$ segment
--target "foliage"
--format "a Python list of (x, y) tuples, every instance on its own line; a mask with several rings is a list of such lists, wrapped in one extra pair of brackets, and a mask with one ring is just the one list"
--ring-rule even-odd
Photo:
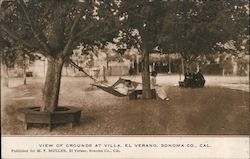
[(37, 0), (27, 1), (20, 0), (16, 1), (4, 1), (2, 4), (2, 12), (3, 18), (1, 21), (1, 29), (11, 37), (11, 38), (25, 46), (31, 48), (38, 50), (46, 56), (50, 56), (55, 57), (59, 56), (65, 59), (72, 54), (73, 49), (81, 43), (85, 45), (95, 45), (105, 44), (108, 40), (112, 40), (112, 38), (116, 33), (117, 29), (115, 29), (116, 23), (111, 17), (113, 14), (112, 8), (115, 8), (115, 3), (112, 1), (107, 1), (100, 3), (97, 1), (84, 1), (80, 2), (76, 0), (72, 1), (56, 0)]
[(4, 35), (21, 45), (43, 54), (48, 60), (48, 67), (45, 83), (42, 110), (50, 111), (54, 111), (58, 103), (58, 97), (60, 89), (61, 70), (64, 63), (72, 54), (74, 49), (81, 44), (88, 50), (92, 50), (96, 47), (103, 48), (110, 42), (116, 43), (118, 47), (117, 52), (123, 54), (127, 49), (132, 47), (136, 48), (143, 53), (143, 92), (149, 91), (150, 87), (149, 70), (149, 53), (155, 50), (164, 53), (180, 53), (184, 58), (192, 61), (202, 54), (217, 52), (216, 46), (220, 41), (223, 45), (226, 41), (232, 40), (236, 42), (236, 47), (241, 48), (243, 43), (246, 50), (249, 39), (248, 30), (248, 21), (249, 10), (248, 1), (201, 1), (197, 0), (189, 1), (149, 0), (76, 0), (69, 1), (60, 0), (18, 0), (14, 1), (3, 1), (1, 4), (1, 29)]
[[(218, 52), (217, 43), (224, 43), (230, 40), (234, 40), (238, 44), (244, 41), (245, 49), (247, 48), (246, 45), (249, 40), (248, 32), (249, 30), (248, 25), (249, 7), (247, 1), (165, 1), (147, 0), (137, 1), (127, 0), (122, 2), (120, 10), (120, 13), (125, 19), (123, 23), (126, 27), (123, 31), (123, 42), (130, 45), (138, 46), (138, 45), (147, 47), (152, 52), (153, 49), (157, 48), (164, 53), (181, 53), (185, 59), (192, 61), (202, 54), (209, 54)], [(129, 10), (123, 8), (134, 8)], [(137, 35), (137, 41), (135, 40), (135, 35)]]
[(1, 36), (1, 51), (0, 56), (2, 64), (3, 64), (8, 68), (14, 67), (15, 62), (17, 58), (17, 53), (15, 49), (15, 48), (12, 47), (11, 43), (3, 39), (3, 36)]
[(8, 68), (12, 68), (16, 65), (23, 67), (23, 64), (24, 56), (29, 59), (29, 62), (31, 62), (35, 60), (36, 56), (35, 54), (31, 54), (31, 50), (26, 48), (23, 48), (22, 46), (15, 44), (11, 39), (7, 40), (3, 37), (5, 36), (1, 36), (1, 51), (0, 56), (2, 63), (3, 64)]
[(247, 57), (239, 57), (237, 60), (237, 67), (238, 67), (237, 71), (237, 75), (243, 76), (247, 75), (248, 72), (247, 72), (249, 68), (247, 70), (247, 67), (249, 67), (249, 56), (247, 60)]

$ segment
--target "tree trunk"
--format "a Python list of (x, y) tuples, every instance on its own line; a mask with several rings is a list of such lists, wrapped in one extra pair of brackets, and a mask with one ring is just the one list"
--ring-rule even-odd
[(109, 64), (109, 58), (107, 54), (106, 67), (106, 75), (110, 75), (110, 70), (109, 67), (110, 69)]
[(1, 77), (3, 74), (3, 84), (5, 87), (9, 87), (9, 69), (6, 65), (2, 65), (3, 69), (2, 72), (3, 70)]
[(168, 73), (171, 74), (172, 73), (171, 64), (171, 59), (169, 55), (168, 62), (169, 69)]
[(44, 72), (43, 76), (45, 77), (46, 73), (46, 59), (44, 59)]
[(56, 109), (58, 105), (59, 95), (60, 89), (61, 77), (63, 62), (62, 58), (58, 58), (48, 57), (48, 63), (47, 70), (46, 74), (44, 87), (43, 92), (43, 97), (42, 102), (41, 111), (52, 112), (54, 112)]
[(147, 49), (143, 48), (142, 47), (143, 59), (143, 64), (142, 79), (142, 87), (143, 93), (142, 95), (144, 99), (150, 99), (152, 97), (150, 89), (150, 79), (149, 64), (149, 53)]
[(106, 70), (104, 65), (103, 68), (103, 81), (106, 82), (107, 81), (106, 76)]
[(25, 53), (23, 56), (23, 84), (26, 85), (26, 62)]
[(109, 58), (107, 54), (106, 66), (106, 67), (108, 71), (109, 65)]
[(23, 84), (26, 85), (27, 84), (26, 75), (26, 67), (24, 65), (23, 72)]
[(184, 75), (185, 72), (184, 67), (184, 60), (185, 59), (181, 58), (181, 66), (182, 74)]
[(66, 76), (68, 77), (69, 76), (68, 69), (68, 65), (66, 68)]

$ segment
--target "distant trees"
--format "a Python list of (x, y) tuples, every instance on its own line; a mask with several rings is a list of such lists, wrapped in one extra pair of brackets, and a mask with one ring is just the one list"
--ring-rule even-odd
[(1, 51), (0, 56), (1, 62), (3, 69), (2, 67), (3, 74), (1, 75), (3, 78), (4, 85), (8, 87), (9, 83), (9, 68), (14, 67), (15, 62), (17, 58), (18, 58), (17, 53), (15, 49), (16, 48), (12, 46), (10, 42), (4, 39), (3, 40), (3, 36), (1, 36), (1, 48), (0, 53)]
[[(184, 59), (188, 67), (189, 63), (195, 61), (202, 55), (215, 54), (213, 53), (223, 52), (223, 50), (216, 44), (221, 43), (225, 43), (231, 40), (240, 41), (242, 40), (242, 37), (246, 37), (248, 28), (248, 23), (247, 25), (249, 11), (249, 7), (247, 1), (192, 1), (190, 2), (187, 1), (179, 2), (177, 6), (173, 7), (173, 15), (165, 17), (165, 27), (162, 39), (164, 45), (163, 49), (180, 53)], [(174, 21), (170, 22), (172, 18)]]
[(0, 53), (1, 63), (3, 66), (4, 67), (3, 70), (4, 85), (7, 86), (8, 86), (9, 80), (9, 70), (17, 65), (23, 69), (23, 84), (26, 84), (26, 69), (30, 61), (31, 63), (35, 58), (36, 57), (32, 54), (30, 54), (30, 52), (31, 50), (24, 48), (21, 46), (17, 44), (16, 44), (11, 40), (6, 40), (7, 36), (6, 38), (2, 33), (1, 36), (1, 49)]

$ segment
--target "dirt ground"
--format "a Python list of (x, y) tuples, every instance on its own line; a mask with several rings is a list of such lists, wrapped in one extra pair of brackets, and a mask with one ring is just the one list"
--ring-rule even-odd
[[(39, 106), (41, 101), (43, 80), (28, 78), (28, 84), (24, 86), (21, 79), (11, 79), (9, 88), (2, 87), (1, 100), (1, 121), (2, 134), (9, 135), (223, 135), (230, 135), (249, 134), (249, 82), (247, 77), (220, 77), (215, 76), (207, 77), (206, 87), (202, 89), (180, 88), (177, 85), (179, 79), (179, 75), (159, 75), (159, 82), (169, 94), (170, 101), (154, 100), (130, 100), (126, 97), (116, 97), (96, 88), (92, 89), (89, 83), (91, 82), (88, 78), (76, 77), (63, 77), (60, 94), (59, 105), (64, 106), (74, 106), (80, 108), (82, 111), (80, 124), (71, 129), (69, 124), (57, 125), (50, 133), (45, 125), (36, 125), (28, 130), (24, 130), (23, 123), (16, 119), (16, 109), (24, 107), (35, 106)], [(110, 84), (119, 78), (117, 77), (108, 77)], [(128, 77), (134, 80), (140, 81), (140, 77)]]

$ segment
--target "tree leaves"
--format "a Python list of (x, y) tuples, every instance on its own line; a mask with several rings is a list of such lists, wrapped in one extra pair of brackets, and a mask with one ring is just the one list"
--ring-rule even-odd
[[(249, 7), (247, 1), (170, 1), (156, 0), (152, 1), (146, 0), (126, 0), (84, 1), (80, 2), (77, 0), (70, 1), (58, 0), (33, 0), (31, 1), (25, 1), (26, 10), (24, 11), (21, 6), (17, 1), (4, 1), (2, 4), (1, 15), (3, 15), (0, 23), (12, 32), (24, 42), (29, 43), (31, 40), (35, 45), (39, 44), (39, 48), (34, 47), (35, 49), (42, 50), (50, 54), (60, 53), (63, 49), (65, 54), (69, 54), (78, 44), (102, 46), (116, 39), (117, 46), (123, 50), (125, 45), (127, 50), (132, 47), (140, 49), (144, 46), (151, 52), (157, 47), (162, 51), (167, 53), (174, 52), (197, 55), (211, 53), (218, 50), (215, 49), (216, 43), (223, 42), (234, 39), (239, 49), (244, 44), (247, 49), (246, 43), (244, 39), (249, 39), (248, 32), (249, 32), (248, 23)], [(26, 11), (29, 15), (34, 27), (25, 15)]]

